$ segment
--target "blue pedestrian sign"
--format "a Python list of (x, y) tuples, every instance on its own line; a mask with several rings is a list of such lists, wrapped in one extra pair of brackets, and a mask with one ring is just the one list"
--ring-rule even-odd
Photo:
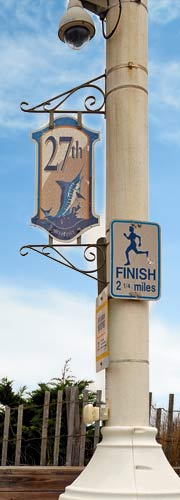
[(110, 226), (110, 295), (115, 298), (133, 299), (156, 300), (160, 297), (160, 228), (158, 224), (149, 222), (133, 221), (113, 220)]

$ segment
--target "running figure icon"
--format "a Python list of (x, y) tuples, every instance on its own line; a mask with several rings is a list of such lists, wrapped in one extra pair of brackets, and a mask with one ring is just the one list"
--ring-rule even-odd
[(130, 265), (129, 254), (130, 251), (132, 251), (137, 254), (145, 254), (147, 258), (149, 254), (149, 252), (147, 251), (138, 250), (137, 247), (136, 239), (138, 239), (139, 240), (138, 247), (141, 247), (141, 237), (137, 234), (134, 232), (134, 228), (133, 226), (129, 226), (129, 235), (128, 235), (125, 233), (123, 233), (126, 238), (126, 239), (130, 240), (130, 244), (127, 248), (125, 252), (127, 262), (123, 265)]

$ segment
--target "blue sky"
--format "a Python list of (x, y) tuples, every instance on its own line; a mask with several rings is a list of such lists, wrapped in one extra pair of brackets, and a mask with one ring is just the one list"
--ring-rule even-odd
[[(15, 381), (17, 387), (26, 383), (28, 388), (36, 386), (37, 382), (60, 376), (65, 360), (71, 356), (71, 371), (78, 377), (96, 379), (94, 346), (96, 282), (91, 280), (35, 254), (22, 258), (18, 249), (25, 244), (47, 243), (47, 233), (31, 226), (30, 219), (34, 215), (35, 197), (35, 145), (30, 139), (30, 133), (47, 122), (46, 115), (25, 114), (20, 109), (20, 102), (24, 100), (34, 105), (104, 72), (105, 60), (105, 46), (101, 35), (99, 21), (94, 18), (98, 31), (96, 37), (81, 51), (72, 51), (59, 41), (57, 34), (58, 23), (66, 5), (66, 1), (48, 0), (0, 0), (0, 34), (1, 56), (0, 99), (1, 110), (0, 117), (1, 176), (0, 191), (1, 216), (0, 275), (1, 314), (0, 319), (1, 345), (0, 362), (0, 377), (7, 376)], [(149, 0), (149, 160), (150, 192), (150, 220), (159, 223), (162, 228), (162, 299), (150, 306), (150, 388), (158, 401), (164, 401), (169, 392), (180, 393), (180, 323), (179, 290), (180, 276), (179, 255), (180, 241), (179, 218), (179, 186), (180, 176), (179, 165), (180, 143), (180, 0)], [(98, 236), (103, 234), (105, 187), (105, 157), (104, 153), (105, 123), (103, 117), (86, 117), (84, 121), (88, 127), (100, 131), (102, 140), (95, 147), (95, 212), (101, 215), (101, 228), (88, 232), (83, 241), (95, 241)], [(80, 103), (80, 95), (69, 103), (71, 107)], [(67, 255), (76, 260), (75, 251), (69, 251)]]

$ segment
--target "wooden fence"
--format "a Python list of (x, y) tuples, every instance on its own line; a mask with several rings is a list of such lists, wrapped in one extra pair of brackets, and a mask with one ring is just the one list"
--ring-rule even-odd
[[(24, 423), (27, 411), (34, 411), (36, 413), (40, 407), (28, 408), (21, 405), (16, 409), (17, 415), (16, 423), (12, 425), (12, 414), (14, 409), (6, 407), (3, 415), (2, 436), (0, 436), (1, 450), (1, 466), (39, 465), (44, 466), (50, 465), (55, 466), (61, 465), (66, 466), (81, 466), (86, 465), (91, 457), (101, 437), (99, 420), (92, 426), (86, 428), (82, 418), (82, 411), (83, 407), (88, 401), (88, 391), (84, 390), (83, 394), (79, 396), (78, 386), (70, 387), (66, 387), (65, 392), (58, 390), (57, 395), (56, 407), (54, 410), (54, 419), (52, 419), (51, 410), (51, 396), (50, 392), (46, 391), (44, 397), (44, 404), (42, 408), (41, 426), (38, 431), (33, 427), (29, 435), (29, 431)], [(174, 411), (174, 394), (169, 394), (169, 405), (168, 410), (161, 408), (156, 408), (152, 402), (152, 394), (150, 394), (149, 401), (149, 407), (150, 425), (157, 426), (157, 439), (162, 445), (168, 459), (174, 467), (180, 466), (180, 410)], [(97, 407), (101, 405), (101, 391), (97, 391), (94, 403)], [(29, 462), (29, 449), (35, 458)]]
[(169, 398), (168, 409), (155, 407), (152, 403), (152, 395), (150, 395), (151, 404), (150, 419), (150, 424), (157, 428), (157, 435), (156, 440), (161, 444), (165, 454), (171, 465), (175, 468), (177, 473), (179, 474), (180, 458), (180, 409), (174, 409), (174, 394), (169, 394)]
[[(49, 436), (48, 433), (50, 420), (50, 392), (46, 391), (44, 397), (44, 404), (42, 410), (42, 426), (39, 438), (35, 437), (35, 445), (40, 448), (39, 459), (39, 463), (32, 463), (28, 464), (24, 459), (22, 451), (22, 445), (27, 449), (29, 443), (23, 436), (23, 418), (29, 409), (20, 405), (17, 409), (17, 421), (14, 432), (12, 437), (11, 416), (13, 409), (6, 407), (4, 414), (4, 424), (3, 435), (1, 439), (1, 466), (12, 465), (18, 466), (21, 465), (38, 465), (42, 466), (49, 465), (57, 466), (58, 465), (75, 466), (83, 466), (89, 459), (92, 455), (100, 438), (100, 421), (97, 422), (87, 430), (82, 418), (82, 411), (83, 407), (88, 401), (88, 391), (84, 390), (81, 398), (79, 397), (78, 386), (65, 389), (65, 398), (62, 390), (58, 390), (57, 396), (55, 422), (53, 422), (54, 435)], [(100, 406), (101, 402), (101, 392), (99, 389), (96, 394), (94, 405)], [(65, 406), (66, 433), (62, 428), (62, 413), (64, 413)], [(8, 447), (13, 449), (12, 454), (14, 458), (9, 457)], [(37, 406), (33, 410), (37, 412)], [(88, 459), (84, 456), (88, 454)], [(30, 441), (33, 441), (32, 436)]]

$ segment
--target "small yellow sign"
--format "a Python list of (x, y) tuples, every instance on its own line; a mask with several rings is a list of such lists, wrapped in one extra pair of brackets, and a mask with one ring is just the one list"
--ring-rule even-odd
[(96, 299), (96, 373), (108, 367), (109, 365), (109, 356), (108, 333), (108, 287), (106, 287)]

